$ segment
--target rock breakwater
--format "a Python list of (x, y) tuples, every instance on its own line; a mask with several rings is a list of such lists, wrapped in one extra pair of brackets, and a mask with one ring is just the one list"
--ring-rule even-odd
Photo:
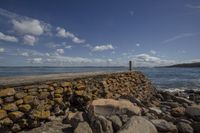
[[(23, 130), (31, 129), (39, 126), (46, 122), (50, 121), (53, 116), (67, 115), (65, 114), (70, 111), (74, 112), (79, 111), (85, 112), (88, 104), (94, 100), (102, 98), (117, 99), (128, 96), (146, 102), (148, 102), (151, 98), (156, 92), (155, 88), (151, 84), (149, 80), (140, 72), (119, 72), (121, 73), (97, 74), (97, 75), (72, 78), (67, 77), (67, 80), (62, 79), (62, 80), (51, 81), (51, 80), (34, 83), (28, 82), (29, 84), (19, 84), (14, 86), (10, 85), (3, 85), (0, 90), (0, 128), (1, 132), (17, 132)], [(88, 127), (83, 123), (79, 125)]]
[(122, 72), (120, 73), (113, 73), (101, 75), (96, 75), (85, 77), (81, 77), (64, 80), (40, 82), (39, 84), (32, 84), (20, 86), (6, 86), (0, 90), (0, 132), (12, 132), (33, 133), (38, 132), (59, 133), (64, 132), (69, 133), (73, 132), (78, 133), (157, 133), (199, 133), (200, 129), (200, 106), (197, 102), (191, 101), (187, 96), (182, 93), (172, 93), (164, 91), (156, 90), (148, 79), (141, 72)]

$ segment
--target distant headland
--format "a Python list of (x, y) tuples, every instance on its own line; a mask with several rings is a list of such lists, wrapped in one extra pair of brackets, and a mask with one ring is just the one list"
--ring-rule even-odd
[(177, 64), (169, 66), (165, 66), (168, 67), (184, 67), (188, 68), (193, 67), (200, 67), (200, 62), (195, 62), (193, 63), (189, 63)]

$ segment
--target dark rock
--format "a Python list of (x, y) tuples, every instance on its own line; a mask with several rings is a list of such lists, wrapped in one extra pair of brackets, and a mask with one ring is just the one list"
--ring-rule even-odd
[(192, 128), (193, 126), (194, 133), (199, 133), (200, 129), (200, 122), (195, 122), (193, 123), (192, 124)]
[(177, 128), (173, 123), (169, 122), (165, 121), (167, 120), (159, 119), (155, 119), (157, 120), (152, 120), (152, 122), (155, 126), (159, 132), (168, 132), (177, 133), (178, 132)]
[(129, 119), (128, 115), (120, 115), (121, 120), (123, 123), (123, 124), (127, 122)]
[(192, 105), (194, 106), (190, 106), (186, 108), (186, 114), (193, 119), (197, 121), (200, 121), (200, 105)]
[(113, 133), (112, 122), (108, 120), (103, 116), (94, 116), (96, 117), (92, 119), (91, 124), (92, 129), (93, 127), (93, 132), (96, 133)]
[(193, 133), (193, 129), (189, 124), (181, 122), (180, 121), (177, 125), (177, 126), (179, 133)]
[(124, 95), (120, 96), (120, 99), (124, 99), (128, 100), (133, 103), (136, 103), (138, 106), (143, 107), (144, 107), (144, 104), (138, 99), (132, 96), (127, 95)]
[(157, 131), (154, 125), (149, 121), (142, 117), (138, 116), (135, 116), (131, 117), (129, 121), (123, 126), (122, 127), (117, 133), (157, 133)]
[(117, 115), (113, 115), (113, 116), (108, 117), (108, 121), (109, 119), (112, 123), (113, 128), (115, 132), (119, 130), (121, 128), (122, 124), (122, 123), (120, 119)]
[(75, 130), (74, 129), (74, 133), (93, 133), (92, 130), (87, 122), (79, 122)]
[(193, 102), (185, 98), (181, 97), (174, 97), (174, 100), (181, 104), (186, 103), (189, 105), (192, 105)]
[(20, 126), (18, 124), (14, 124), (11, 129), (13, 132), (17, 132), (21, 130)]
[(84, 118), (86, 117), (83, 116), (83, 112), (78, 112), (72, 113), (74, 112), (68, 112), (67, 117), (63, 119), (63, 123), (67, 123), (71, 124), (74, 129), (76, 128), (79, 122), (84, 122), (85, 121)]

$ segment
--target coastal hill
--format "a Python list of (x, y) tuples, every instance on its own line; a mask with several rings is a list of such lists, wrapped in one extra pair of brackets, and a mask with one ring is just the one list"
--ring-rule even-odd
[(200, 62), (196, 62), (192, 63), (187, 63), (179, 64), (168, 66), (166, 67), (188, 67), (186, 68), (191, 67), (200, 67)]

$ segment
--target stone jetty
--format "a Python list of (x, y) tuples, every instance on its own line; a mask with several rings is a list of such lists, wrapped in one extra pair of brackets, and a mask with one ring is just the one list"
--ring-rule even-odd
[(67, 74), (54, 76), (28, 77), (19, 77), (18, 79), (10, 78), (0, 80), (0, 132), (3, 133), (19, 132), (24, 133), (33, 133), (37, 132), (50, 133), (60, 133), (64, 132), (69, 133), (73, 132), (78, 133), (160, 133), (199, 133), (200, 129), (200, 105), (190, 100), (183, 95), (157, 90), (145, 76), (145, 75), (140, 72), (118, 72), (114, 73), (95, 73), (73, 74)]

